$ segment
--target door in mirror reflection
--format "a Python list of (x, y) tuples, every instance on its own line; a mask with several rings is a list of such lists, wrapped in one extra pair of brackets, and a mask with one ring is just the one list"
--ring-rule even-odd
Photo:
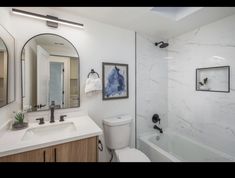
[(64, 63), (62, 62), (50, 62), (50, 81), (52, 81), (48, 83), (50, 83), (49, 90), (49, 103), (51, 103), (53, 101), (58, 104), (60, 108), (64, 107), (65, 103), (64, 96), (65, 95), (64, 88)]
[(25, 45), (22, 51), (22, 86), (23, 96), (22, 101), (23, 105), (23, 109), (27, 111), (31, 111), (46, 110), (50, 108), (50, 104), (54, 101), (57, 109), (66, 108), (79, 107), (80, 102), (79, 101), (79, 57), (77, 52), (73, 45), (67, 40), (57, 35), (51, 34), (41, 34), (30, 39)]

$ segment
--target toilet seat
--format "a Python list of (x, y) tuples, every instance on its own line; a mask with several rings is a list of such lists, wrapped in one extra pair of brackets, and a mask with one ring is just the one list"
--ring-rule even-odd
[(142, 152), (134, 148), (123, 148), (125, 149), (115, 150), (115, 151), (118, 161), (123, 162), (151, 162), (149, 158)]

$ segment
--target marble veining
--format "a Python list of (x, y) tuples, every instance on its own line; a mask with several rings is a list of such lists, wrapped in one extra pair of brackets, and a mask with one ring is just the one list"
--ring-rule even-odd
[(182, 100), (182, 103), (186, 109), (190, 112), (192, 112), (192, 110), (188, 105), (185, 100)]
[[(153, 42), (145, 38), (141, 35), (137, 33), (137, 84), (137, 117), (136, 121), (137, 125), (137, 138), (147, 133), (154, 133), (157, 131), (153, 129), (154, 122), (153, 124), (152, 119), (153, 114), (158, 113), (161, 119), (161, 127), (166, 128), (167, 126), (167, 69), (167, 61), (165, 58), (167, 55), (167, 51), (159, 48), (155, 46)], [(138, 146), (138, 139), (137, 144)]]
[[(235, 38), (234, 32), (235, 28), (235, 14), (210, 24), (205, 25), (192, 31), (176, 37), (169, 39), (168, 56), (172, 57), (170, 60), (166, 59), (168, 62), (168, 125), (171, 129), (191, 138), (216, 148), (233, 156), (235, 156), (235, 122), (234, 116), (235, 112), (235, 91), (234, 84), (235, 74), (233, 71), (235, 68), (235, 42), (234, 44)], [(230, 93), (204, 92), (195, 90), (195, 69), (198, 68), (218, 66), (224, 66), (229, 65), (231, 70), (230, 77), (231, 84)]]
[(197, 36), (201, 29), (202, 28), (197, 28), (194, 33), (194, 36)]
[[(137, 35), (137, 115), (137, 137), (150, 132), (154, 132), (151, 118), (154, 113), (159, 113), (161, 120), (163, 131), (166, 127), (178, 133), (222, 151), (232, 156), (235, 156), (235, 121), (234, 117), (235, 111), (235, 73), (233, 72), (235, 68), (235, 37), (234, 33), (235, 29), (235, 15), (233, 15), (209, 24), (202, 26), (184, 34), (168, 39), (169, 46), (163, 50), (155, 47), (152, 42), (146, 39), (142, 35)], [(230, 93), (196, 91), (196, 69), (201, 68), (219, 66), (226, 66), (230, 66), (230, 78), (231, 84)], [(218, 80), (215, 74), (213, 79)]]
[(173, 78), (168, 78), (168, 80), (169, 80), (176, 83), (180, 85), (188, 86), (189, 85), (185, 83), (180, 80)]
[(206, 46), (211, 46), (226, 47), (233, 47), (231, 48), (235, 47), (235, 44), (228, 44), (214, 43), (215, 44), (211, 43), (204, 43), (192, 42), (188, 42), (184, 45), (188, 45), (186, 44), (191, 45)]

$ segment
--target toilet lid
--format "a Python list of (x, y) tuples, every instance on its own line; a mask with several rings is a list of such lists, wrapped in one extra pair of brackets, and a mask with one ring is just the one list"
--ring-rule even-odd
[(145, 154), (138, 150), (133, 148), (128, 148), (130, 149), (119, 150), (117, 154), (117, 156), (120, 162), (150, 162), (150, 160)]

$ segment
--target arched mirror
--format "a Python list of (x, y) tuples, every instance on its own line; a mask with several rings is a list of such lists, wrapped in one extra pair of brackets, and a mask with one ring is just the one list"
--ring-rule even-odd
[(14, 101), (15, 101), (15, 52), (15, 41), (12, 35), (1, 25), (0, 26), (0, 108)]
[(5, 106), (7, 104), (8, 98), (8, 87), (7, 83), (8, 79), (8, 51), (5, 42), (0, 37), (0, 107)]
[(51, 103), (55, 103), (57, 109), (80, 107), (80, 94), (79, 61), (79, 56), (77, 51), (70, 41), (58, 35), (52, 34), (46, 34), (41, 34), (33, 37), (27, 41), (22, 50), (21, 58), (22, 80), (22, 108), (28, 112), (33, 111), (48, 110), (51, 104)]

